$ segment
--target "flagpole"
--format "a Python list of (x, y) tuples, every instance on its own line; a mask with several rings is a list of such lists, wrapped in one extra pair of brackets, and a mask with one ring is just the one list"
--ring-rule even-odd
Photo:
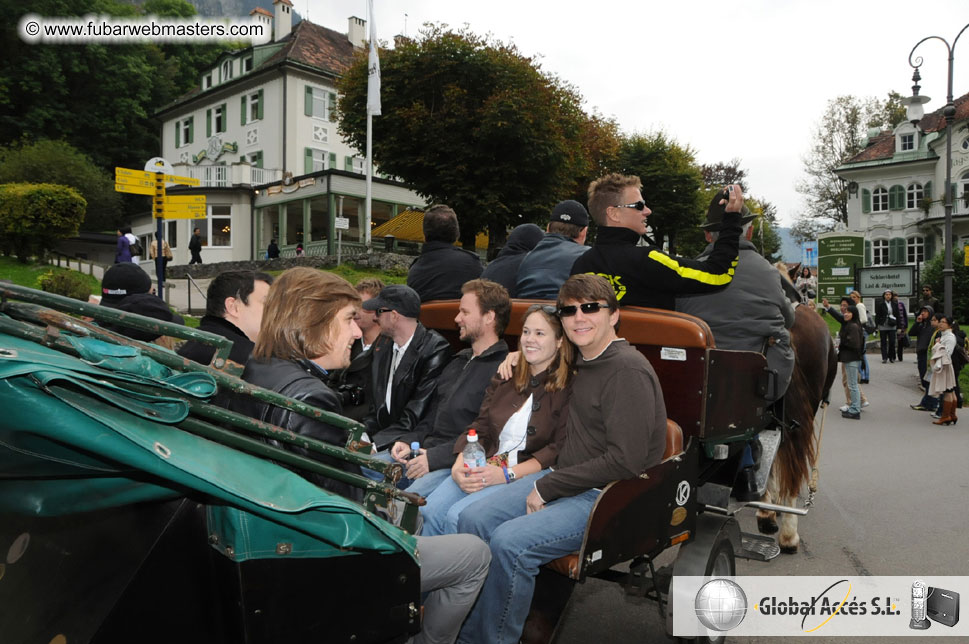
[(366, 187), (365, 206), (364, 239), (367, 249), (371, 250), (372, 194), (372, 178), (373, 172), (372, 149), (372, 115), (381, 115), (380, 100), (380, 76), (379, 61), (377, 52), (376, 33), (373, 5), (373, 0), (368, 0), (369, 17), (369, 42), (368, 79), (367, 122), (366, 161)]
[(371, 232), (372, 210), (372, 175), (373, 171), (372, 156), (372, 115), (368, 107), (367, 120), (367, 133), (366, 154), (367, 158), (366, 181), (365, 212), (365, 233), (364, 240), (369, 252), (371, 248)]

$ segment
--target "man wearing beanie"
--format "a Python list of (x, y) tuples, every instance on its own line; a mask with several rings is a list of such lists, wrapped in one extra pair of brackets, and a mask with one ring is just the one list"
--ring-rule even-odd
[(589, 209), (598, 226), (596, 241), (591, 251), (582, 255), (572, 267), (571, 274), (592, 273), (605, 277), (612, 285), (621, 307), (628, 305), (670, 309), (675, 307), (675, 295), (713, 292), (726, 286), (732, 280), (738, 256), (738, 242), (741, 230), (739, 214), (743, 206), (743, 195), (739, 185), (732, 185), (718, 192), (710, 206), (721, 212), (722, 228), (710, 254), (702, 261), (671, 255), (654, 245), (638, 246), (646, 230), (646, 220), (651, 213), (641, 192), (642, 184), (639, 177), (612, 173), (592, 182), (589, 188)]
[(542, 299), (555, 299), (561, 286), (568, 279), (572, 266), (578, 258), (591, 248), (584, 245), (588, 231), (589, 215), (585, 207), (577, 201), (567, 200), (556, 205), (552, 211), (545, 236), (532, 251), (528, 253), (519, 268), (518, 273), (515, 297)]
[(437, 331), (426, 329), (417, 319), (420, 314), (420, 298), (416, 291), (406, 285), (388, 285), (379, 294), (363, 303), (363, 310), (376, 312), (381, 335), (373, 343), (369, 397), (371, 402), (370, 413), (363, 421), (375, 445), (380, 449), (388, 447), (402, 435), (413, 431), (429, 412), (439, 378), (450, 357), (450, 345)]
[[(127, 312), (154, 318), (166, 322), (185, 323), (181, 317), (172, 313), (169, 307), (159, 298), (150, 292), (153, 283), (147, 273), (136, 264), (128, 263), (120, 263), (114, 265), (106, 271), (102, 281), (102, 294), (101, 305)], [(133, 339), (148, 342), (156, 341), (162, 334), (137, 330), (123, 325), (112, 323), (104, 323), (102, 327)]]

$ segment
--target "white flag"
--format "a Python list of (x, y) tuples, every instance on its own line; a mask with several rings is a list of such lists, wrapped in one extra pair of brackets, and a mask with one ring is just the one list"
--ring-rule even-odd
[(373, 7), (373, 0), (369, 0), (370, 34), (370, 43), (368, 73), (368, 98), (367, 105), (368, 113), (372, 115), (381, 115), (380, 82), (380, 68), (376, 42), (376, 36), (375, 21)]

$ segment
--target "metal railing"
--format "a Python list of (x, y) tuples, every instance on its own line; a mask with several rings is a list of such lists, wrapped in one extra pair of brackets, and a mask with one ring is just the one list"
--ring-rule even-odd
[(192, 298), (192, 289), (194, 288), (202, 298), (202, 301), (207, 304), (207, 296), (200, 287), (191, 275), (187, 274), (186, 276), (187, 280), (187, 286), (186, 290), (187, 300), (187, 309), (190, 314), (192, 310), (191, 300)]

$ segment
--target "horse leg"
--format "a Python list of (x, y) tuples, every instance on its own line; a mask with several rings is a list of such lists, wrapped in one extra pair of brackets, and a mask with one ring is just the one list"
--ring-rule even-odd
[[(778, 526), (775, 512), (766, 510), (758, 509), (756, 514), (757, 518), (758, 531), (763, 534), (775, 534), (778, 530)], [(778, 498), (778, 485), (775, 472), (776, 460), (771, 469), (764, 495), (761, 500), (763, 503), (773, 503), (773, 499)]]
[[(798, 519), (797, 515), (789, 513), (780, 513), (777, 521), (780, 528), (780, 533), (777, 540), (782, 553), (787, 554), (796, 554), (799, 548)], [(782, 498), (782, 504), (791, 507), (797, 502), (797, 498)]]

